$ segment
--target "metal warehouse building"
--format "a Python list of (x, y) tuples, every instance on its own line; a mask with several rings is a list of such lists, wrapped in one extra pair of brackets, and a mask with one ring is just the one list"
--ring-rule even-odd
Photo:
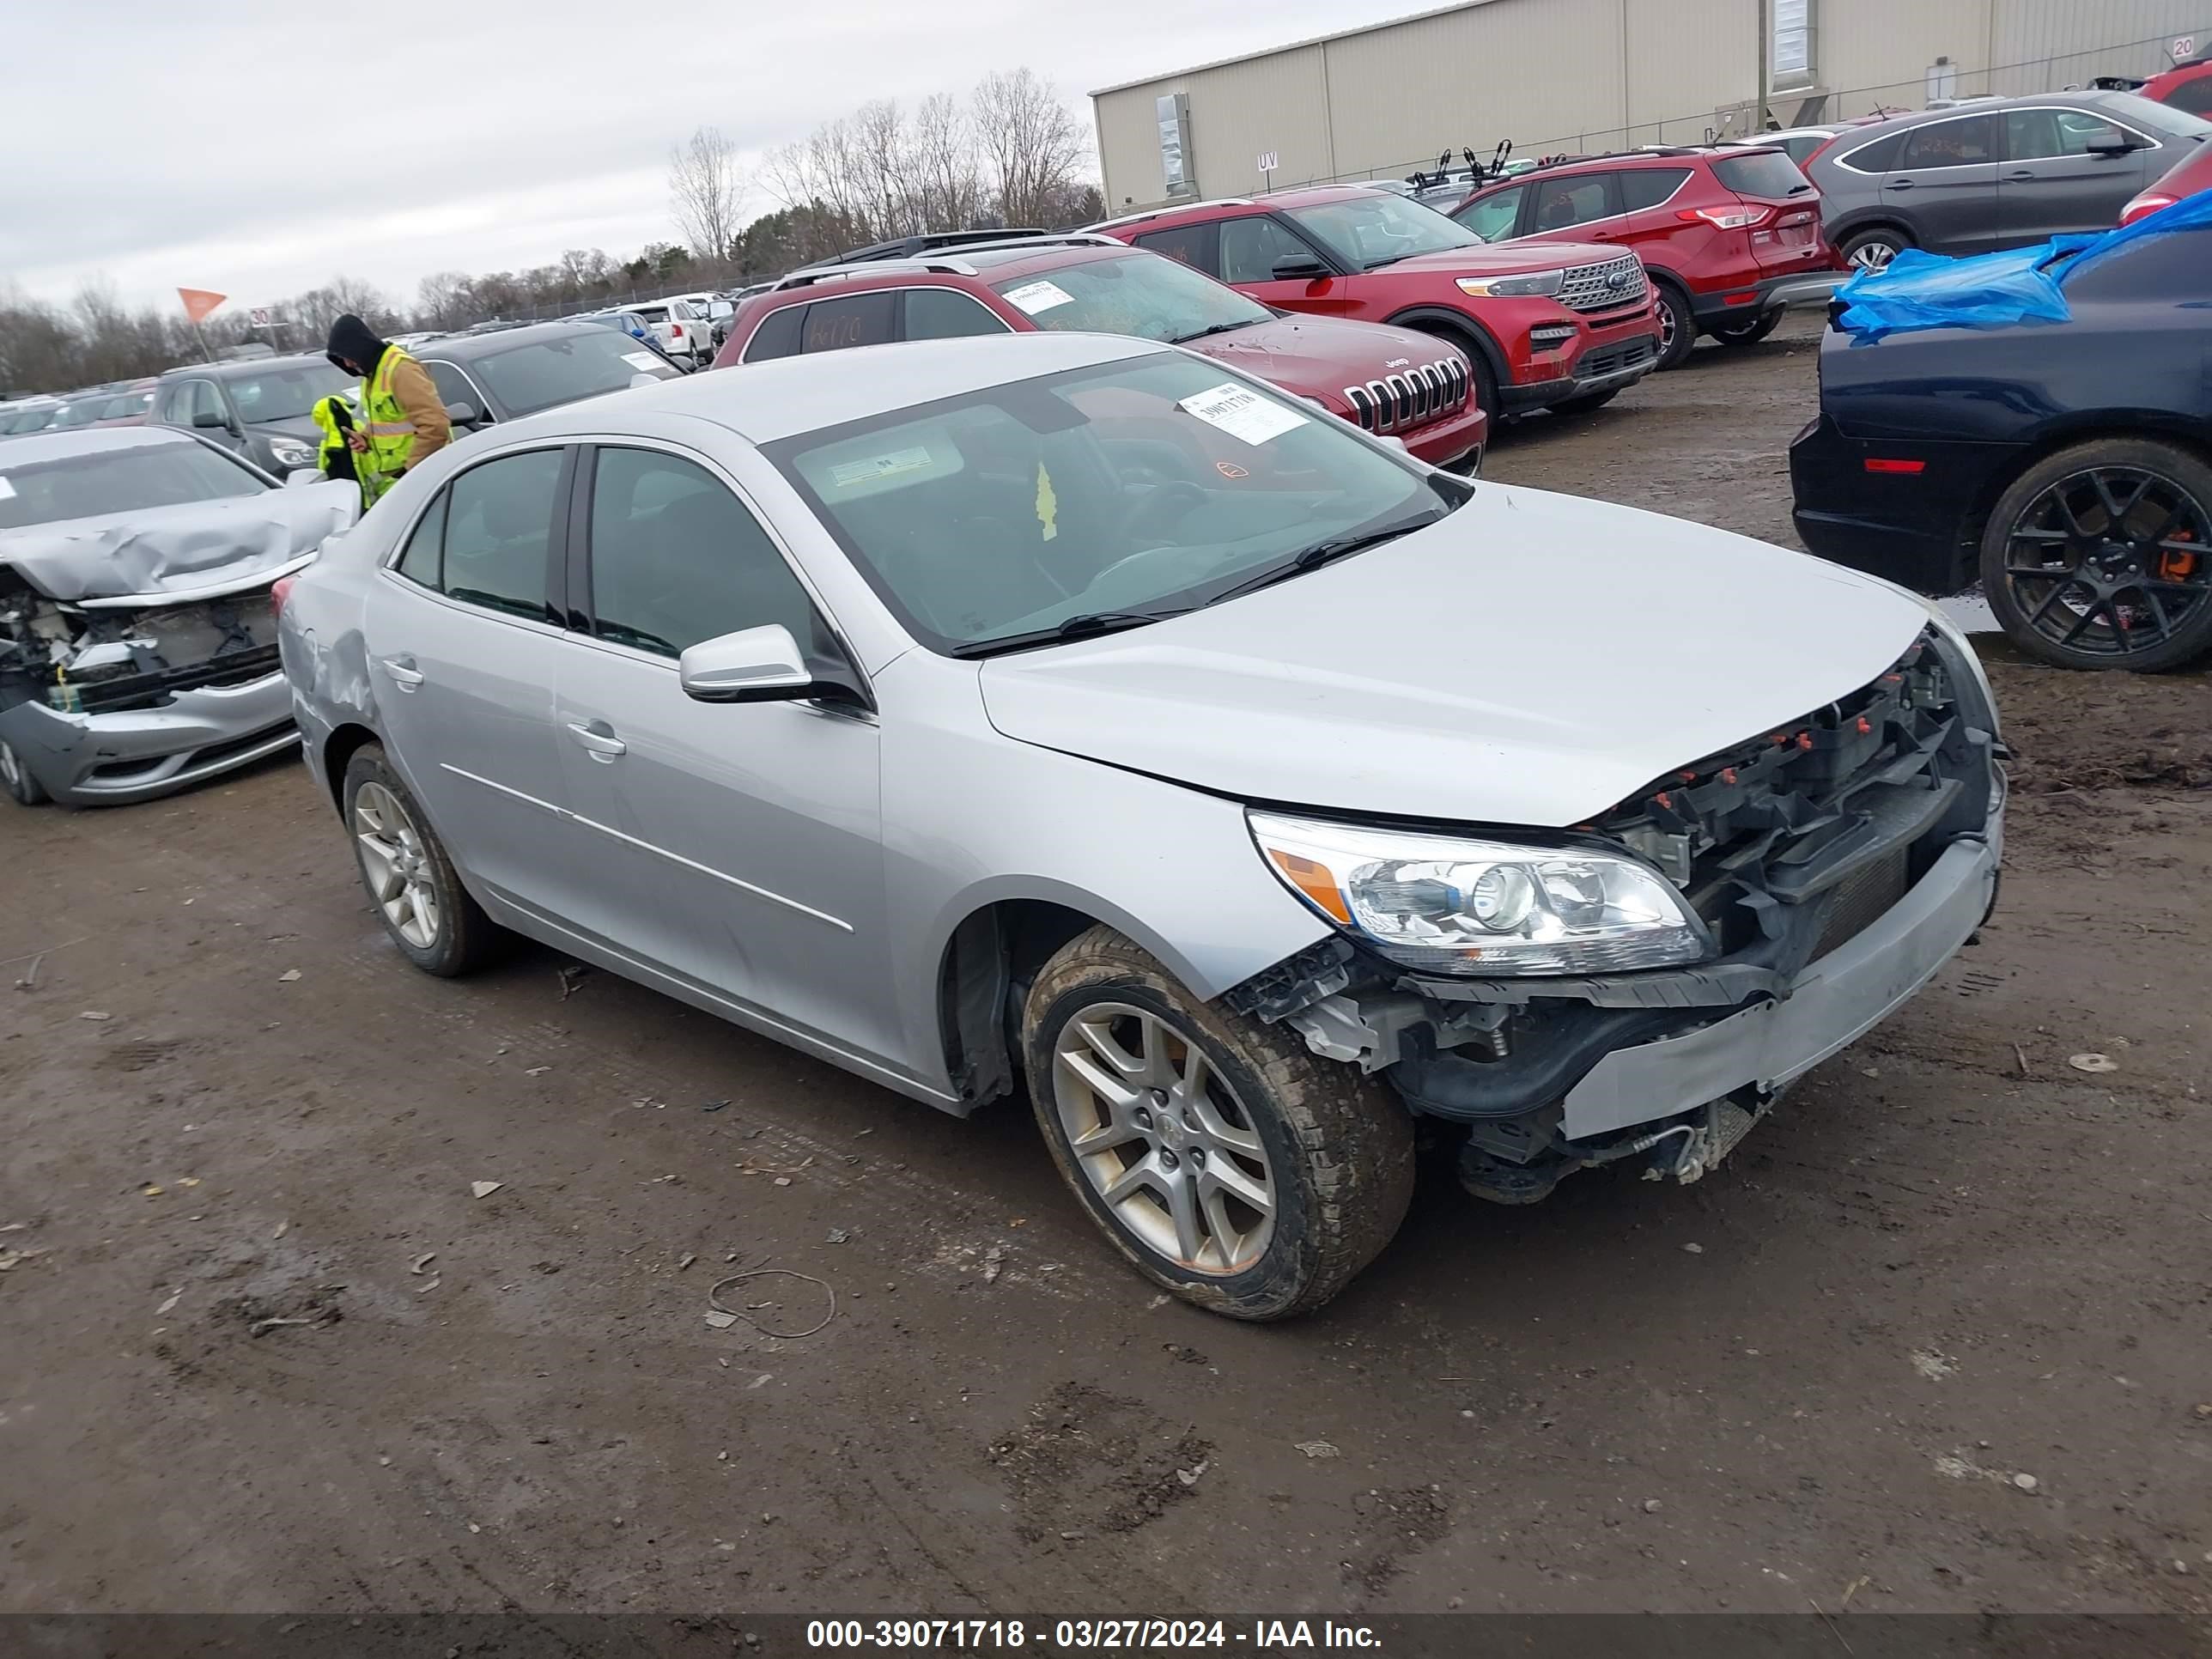
[(2211, 0), (1472, 0), (1411, 16), (1093, 93), (1105, 196), (1113, 210), (1316, 181), (1401, 176), (1465, 146), (1486, 157), (1502, 139), (1524, 156), (1739, 136), (1750, 131), (1753, 95), (1765, 58), (1768, 117), (1785, 127), (1890, 107), (1919, 108), (1934, 97), (2050, 91), (2106, 74), (2147, 76), (2212, 41)]

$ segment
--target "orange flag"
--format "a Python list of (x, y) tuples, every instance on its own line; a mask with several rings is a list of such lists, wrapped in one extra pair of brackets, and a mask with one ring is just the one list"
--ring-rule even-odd
[(226, 301), (227, 295), (207, 290), (180, 288), (177, 290), (189, 320), (196, 325), (203, 322)]

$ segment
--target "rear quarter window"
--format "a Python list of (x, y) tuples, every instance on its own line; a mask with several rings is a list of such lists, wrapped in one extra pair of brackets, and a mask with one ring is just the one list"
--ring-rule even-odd
[(1894, 168), (1907, 134), (1900, 131), (1852, 148), (1848, 139), (1840, 143), (1836, 160), (1839, 164), (1863, 173), (1879, 174)]
[(1624, 211), (1637, 211), (1658, 206), (1671, 198), (1690, 176), (1690, 168), (1646, 167), (1624, 170), (1617, 176)]
[(1210, 221), (1152, 232), (1134, 237), (1133, 240), (1136, 246), (1173, 258), (1211, 275), (1219, 276), (1218, 252), (1218, 222)]
[(798, 355), (805, 305), (790, 305), (769, 313), (755, 330), (743, 354), (743, 361), (752, 363)]
[(1778, 151), (1761, 151), (1717, 159), (1711, 164), (1714, 174), (1723, 186), (1741, 196), (1781, 201), (1807, 191), (1808, 182), (1789, 155)]

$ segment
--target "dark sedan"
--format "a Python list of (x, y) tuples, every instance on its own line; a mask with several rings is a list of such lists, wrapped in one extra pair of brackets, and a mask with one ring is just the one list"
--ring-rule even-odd
[(1822, 556), (1935, 596), (1960, 592), (1979, 580), (2000, 624), (2026, 651), (2060, 666), (2164, 670), (2212, 649), (2212, 326), (2203, 273), (2212, 270), (2212, 223), (2195, 228), (2137, 238), (2083, 262), (2062, 279), (2070, 320), (1985, 329), (1935, 329), (1858, 343), (1832, 327), (1821, 344), (1820, 417), (1796, 438), (1790, 453), (1796, 531)]
[(457, 429), (471, 429), (645, 382), (674, 378), (685, 372), (655, 346), (602, 325), (570, 320), (510, 327), (479, 334), (451, 335), (424, 342), (414, 352), (429, 374)]

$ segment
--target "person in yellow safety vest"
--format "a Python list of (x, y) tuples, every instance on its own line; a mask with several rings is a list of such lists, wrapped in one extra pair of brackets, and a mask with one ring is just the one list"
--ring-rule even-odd
[(428, 372), (404, 349), (377, 337), (358, 316), (348, 313), (334, 321), (326, 344), (326, 356), (339, 368), (361, 378), (360, 405), (362, 417), (345, 440), (354, 454), (365, 508), (380, 498), (398, 477), (452, 441), (451, 423)]
[[(318, 458), (319, 472), (325, 479), (361, 483), (349, 440), (357, 428), (351, 392), (335, 393), (319, 399), (311, 407), (311, 417), (321, 434)], [(370, 502), (364, 491), (363, 510)]]

